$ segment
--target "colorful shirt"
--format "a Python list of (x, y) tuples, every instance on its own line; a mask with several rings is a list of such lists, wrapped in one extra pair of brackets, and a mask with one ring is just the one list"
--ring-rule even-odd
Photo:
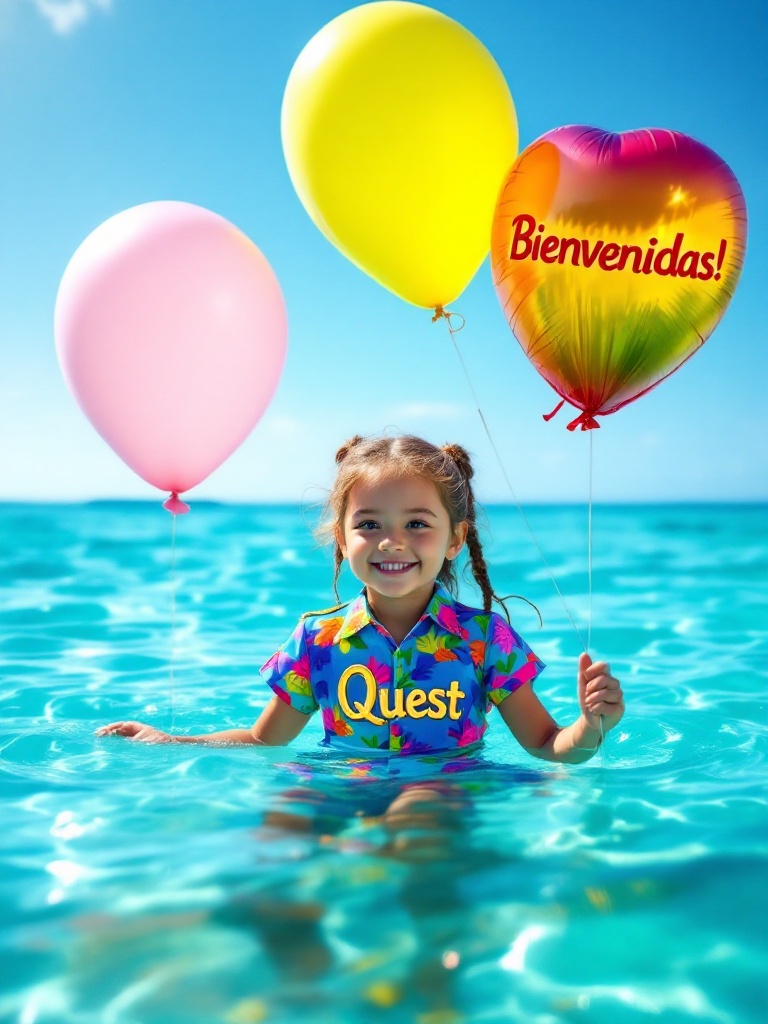
[(392, 754), (422, 754), (455, 750), (479, 744), (486, 730), (488, 712), (522, 685), (533, 680), (545, 666), (502, 616), (456, 603), (442, 586), (438, 585), (423, 615), (399, 646), (384, 627), (372, 617), (364, 591), (345, 609), (303, 617), (290, 637), (261, 669), (262, 676), (280, 698), (304, 715), (320, 710), (326, 735), (321, 743), (347, 751), (377, 751)]

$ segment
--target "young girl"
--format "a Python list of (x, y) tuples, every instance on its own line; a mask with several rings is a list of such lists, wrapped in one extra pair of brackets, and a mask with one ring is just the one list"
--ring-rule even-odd
[[(252, 727), (196, 736), (172, 736), (139, 722), (117, 722), (97, 730), (98, 735), (122, 735), (145, 743), (224, 743), (286, 745), (300, 733), (314, 712), (320, 709), (325, 730), (324, 744), (352, 755), (465, 754), (477, 749), (487, 728), (487, 715), (494, 705), (518, 742), (530, 753), (545, 760), (573, 763), (589, 760), (600, 745), (602, 733), (614, 728), (623, 715), (622, 690), (606, 662), (593, 663), (586, 653), (580, 655), (577, 680), (581, 716), (570, 726), (558, 727), (530, 686), (545, 666), (491, 604), (495, 600), (476, 527), (471, 463), (467, 452), (458, 445), (435, 446), (415, 436), (366, 439), (356, 436), (337, 450), (338, 473), (329, 498), (327, 528), (335, 543), (334, 592), (344, 558), (364, 589), (351, 604), (304, 615), (290, 637), (260, 670), (275, 694)], [(453, 563), (466, 542), (483, 609), (469, 607), (455, 600), (457, 584)]]

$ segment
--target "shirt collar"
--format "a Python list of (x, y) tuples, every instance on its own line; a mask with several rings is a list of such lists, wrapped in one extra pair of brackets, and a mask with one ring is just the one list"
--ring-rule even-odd
[[(441, 583), (436, 583), (435, 591), (422, 617), (429, 616), (440, 627), (459, 637), (465, 636), (457, 619), (454, 600), (445, 587)], [(366, 626), (374, 622), (366, 597), (364, 587), (360, 594), (350, 603), (343, 621), (333, 638), (334, 645), (356, 634)]]

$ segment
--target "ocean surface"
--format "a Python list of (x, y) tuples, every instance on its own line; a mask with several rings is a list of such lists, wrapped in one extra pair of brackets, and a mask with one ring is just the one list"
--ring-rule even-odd
[[(192, 514), (174, 521), (158, 504), (1, 505), (0, 1021), (28, 1024), (250, 1024), (261, 1022), (484, 1024), (762, 1024), (767, 1018), (767, 847), (768, 508), (754, 504), (595, 507), (591, 651), (610, 662), (626, 693), (627, 715), (592, 762), (575, 768), (538, 762), (519, 748), (495, 713), (481, 763), (461, 777), (461, 797), (388, 828), (372, 814), (354, 765), (320, 751), (321, 725), (314, 720), (290, 748), (151, 746), (93, 735), (98, 725), (130, 718), (188, 734), (250, 725), (269, 698), (257, 668), (289, 634), (300, 612), (332, 605), (330, 554), (311, 537), (315, 512), (293, 507), (233, 507), (193, 502)], [(567, 613), (516, 508), (487, 508), (487, 555), (496, 592), (522, 594), (539, 606), (545, 625), (524, 602), (511, 601), (514, 625), (548, 665), (536, 691), (563, 725), (576, 718), (575, 664), (581, 645), (568, 613), (585, 636), (589, 612), (586, 508), (530, 507), (528, 519), (567, 603)], [(383, 760), (378, 792), (398, 796)], [(342, 597), (355, 596), (355, 580), (342, 577)]]

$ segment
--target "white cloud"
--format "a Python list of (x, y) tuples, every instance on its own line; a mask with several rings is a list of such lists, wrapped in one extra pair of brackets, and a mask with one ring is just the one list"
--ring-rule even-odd
[(467, 410), (462, 404), (443, 402), (413, 402), (402, 404), (387, 412), (385, 419), (397, 421), (412, 419), (454, 419), (467, 415)]
[(107, 11), (111, 4), (111, 0), (33, 0), (35, 7), (48, 21), (54, 32), (61, 35), (68, 34), (87, 19), (92, 11), (97, 8)]
[(266, 433), (271, 437), (281, 439), (292, 439), (306, 436), (307, 431), (311, 429), (311, 425), (303, 422), (294, 416), (275, 414), (267, 412), (262, 421), (260, 427), (262, 433)]

